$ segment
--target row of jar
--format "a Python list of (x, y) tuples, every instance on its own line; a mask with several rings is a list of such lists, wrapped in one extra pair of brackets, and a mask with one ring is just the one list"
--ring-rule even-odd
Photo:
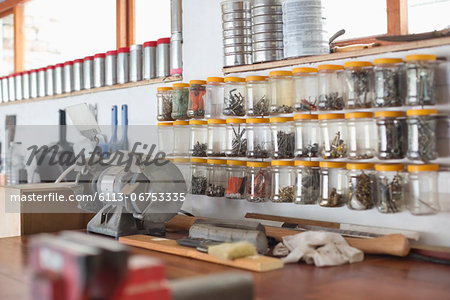
[(155, 41), (146, 42), (142, 45), (133, 45), (129, 47), (125, 47), (87, 57), (38, 69), (17, 73), (0, 78), (1, 102), (7, 102), (40, 97), (49, 96), (105, 86), (109, 86), (159, 77), (163, 78), (170, 75), (170, 38), (163, 38)]
[(405, 173), (403, 164), (372, 164), (356, 163), (304, 161), (287, 161), (275, 160), (271, 162), (249, 162), (234, 160), (205, 159), (197, 158), (188, 159), (176, 158), (171, 160), (177, 165), (187, 178), (190, 193), (196, 195), (204, 195), (212, 197), (224, 197), (234, 199), (246, 199), (251, 202), (264, 202), (269, 201), (283, 203), (310, 204), (318, 204), (324, 207), (340, 207), (346, 205), (353, 210), (366, 210), (375, 207), (382, 213), (396, 213), (408, 208), (412, 214), (434, 214), (440, 210), (437, 185), (438, 165), (434, 164), (414, 165), (409, 165)]
[(432, 55), (408, 55), (405, 64), (402, 59), (392, 58), (375, 59), (374, 63), (366, 61), (353, 61), (340, 65), (320, 65), (316, 68), (294, 68), (293, 72), (289, 71), (272, 71), (269, 76), (227, 77), (208, 77), (206, 81), (193, 79), (190, 83), (177, 83), (170, 87), (158, 88), (157, 96), (158, 110), (157, 120), (161, 121), (182, 120), (190, 118), (221, 118), (225, 116), (264, 116), (291, 113), (295, 111), (334, 110), (377, 107), (391, 107), (405, 105), (413, 106), (420, 105), (431, 105), (436, 103), (435, 88), (435, 75), (436, 57)]
[(299, 114), (291, 117), (254, 118), (242, 119), (232, 118), (224, 120), (218, 119), (165, 122), (158, 124), (158, 140), (159, 150), (168, 155), (202, 157), (238, 157), (284, 159), (299, 158), (348, 159), (369, 159), (376, 156), (380, 159), (402, 159), (406, 157), (413, 160), (431, 161), (437, 158), (438, 154), (436, 148), (436, 110), (430, 109), (408, 110), (406, 114), (402, 111), (355, 112), (344, 114)]

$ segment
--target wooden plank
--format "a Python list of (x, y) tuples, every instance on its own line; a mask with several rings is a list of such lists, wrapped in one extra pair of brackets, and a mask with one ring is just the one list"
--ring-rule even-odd
[(25, 41), (24, 32), (24, 3), (19, 3), (14, 6), (13, 10), (14, 14), (14, 66), (15, 72), (20, 72), (24, 70)]
[(127, 46), (129, 46), (135, 44), (135, 0), (128, 0), (127, 3)]
[(116, 0), (116, 42), (117, 48), (124, 47), (128, 46), (127, 39), (127, 0)]
[(269, 215), (256, 213), (246, 213), (245, 218), (254, 219), (266, 220), (291, 223), (301, 225), (308, 225), (325, 227), (339, 229), (341, 224), (334, 222), (321, 221), (304, 219), (286, 217), (273, 215)]
[(408, 34), (408, 0), (386, 0), (387, 8), (387, 31), (388, 35), (397, 35)]
[(277, 258), (259, 255), (231, 260), (223, 260), (210, 255), (206, 253), (199, 252), (195, 248), (185, 247), (177, 244), (175, 240), (144, 235), (134, 235), (132, 236), (120, 237), (119, 242), (129, 245), (165, 253), (181, 256), (218, 264), (258, 272), (262, 272), (280, 269), (283, 268), (283, 264), (282, 260)]
[(450, 37), (442, 37), (433, 39), (418, 41), (404, 43), (377, 47), (348, 52), (344, 52), (304, 57), (294, 58), (277, 61), (254, 64), (232, 67), (227, 67), (223, 68), (223, 73), (225, 74), (257, 71), (292, 66), (312, 63), (316, 63), (328, 61), (353, 58), (387, 53), (434, 47), (445, 45), (450, 45)]

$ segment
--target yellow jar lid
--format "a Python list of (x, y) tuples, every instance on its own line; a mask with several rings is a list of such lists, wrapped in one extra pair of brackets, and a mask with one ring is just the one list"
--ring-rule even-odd
[(438, 171), (439, 169), (439, 165), (437, 164), (425, 164), (421, 165), (408, 165), (408, 171), (411, 172), (416, 172), (433, 171)]
[(425, 60), (431, 61), (435, 61), (436, 59), (436, 55), (426, 54), (414, 54), (410, 55), (407, 55), (405, 59), (407, 61)]
[(158, 87), (157, 89), (158, 93), (160, 91), (169, 91), (174, 89), (171, 87)]
[(294, 166), (294, 162), (292, 161), (276, 160), (272, 160), (271, 163), (272, 166)]
[(286, 122), (293, 121), (293, 118), (291, 117), (272, 117), (268, 119), (271, 121), (269, 122), (274, 123), (282, 123)]
[(314, 73), (318, 71), (317, 68), (309, 67), (296, 67), (298, 68), (294, 68), (292, 72), (295, 74), (298, 73)]
[(318, 163), (321, 168), (344, 168), (346, 167), (346, 163), (342, 162), (330, 162), (322, 161)]
[(378, 111), (374, 113), (375, 117), (375, 118), (386, 117), (404, 117), (404, 112), (402, 111)]
[(413, 109), (411, 110), (407, 110), (407, 116), (415, 116), (430, 115), (437, 114), (437, 109)]
[(269, 123), (270, 120), (267, 118), (248, 118), (246, 121), (246, 123)]
[(345, 68), (358, 67), (368, 67), (372, 66), (372, 63), (369, 61), (348, 61), (350, 62), (346, 62), (344, 65)]
[(277, 70), (275, 71), (271, 71), (269, 74), (270, 77), (279, 76), (292, 76), (292, 72), (291, 71)]
[(189, 123), (189, 125), (207, 125), (208, 123), (207, 121), (199, 120), (190, 120)]
[(175, 83), (171, 86), (173, 86), (173, 88), (182, 88), (189, 87), (189, 84), (187, 83)]
[(189, 122), (188, 121), (178, 120), (179, 121), (175, 121), (174, 120), (173, 125), (189, 125)]
[(191, 161), (187, 158), (173, 158), (170, 160), (174, 163), (187, 163)]
[(173, 126), (173, 122), (160, 122), (159, 121), (158, 126)]
[(208, 119), (207, 123), (210, 124), (226, 124), (226, 120), (222, 119)]
[(206, 83), (206, 81), (202, 80), (192, 80), (188, 83), (191, 85), (196, 85), (194, 84), (201, 85), (205, 85)]
[(227, 120), (226, 118), (226, 123), (228, 124), (232, 123), (230, 124), (239, 124), (246, 123), (246, 119), (234, 118), (228, 118)]
[(347, 163), (346, 169), (347, 168), (349, 170), (361, 170), (372, 169), (374, 168), (374, 164), (372, 163)]
[(207, 163), (207, 159), (199, 158), (191, 158), (191, 162), (196, 163)]
[(240, 77), (225, 77), (224, 80), (226, 82), (245, 82), (245, 79)]
[(213, 82), (222, 83), (224, 82), (224, 78), (222, 77), (207, 77), (207, 80), (205, 81), (209, 82)]
[(250, 167), (261, 167), (261, 168), (270, 166), (270, 163), (268, 162), (247, 162), (247, 166)]
[(323, 120), (338, 119), (344, 119), (345, 115), (346, 114), (340, 113), (332, 113), (328, 114), (319, 114), (318, 116), (319, 120)]
[(375, 65), (382, 64), (393, 64), (402, 63), (403, 61), (402, 59), (398, 58), (378, 58), (380, 59), (375, 59), (374, 62)]
[(354, 112), (350, 113), (346, 113), (345, 116), (346, 119), (350, 119), (365, 118), (371, 118), (373, 117), (373, 113), (371, 112)]
[(267, 78), (267, 76), (248, 76), (244, 79), (248, 82), (249, 81), (265, 81)]
[(297, 114), (295, 115), (294, 116), (294, 120), (316, 120), (318, 119), (318, 115), (316, 114)]
[(344, 68), (345, 67), (341, 65), (327, 64), (323, 64), (318, 66), (318, 70), (343, 70)]
[(234, 160), (228, 160), (225, 162), (229, 165), (244, 166), (248, 165), (247, 164), (247, 162), (246, 161)]
[(207, 163), (210, 164), (226, 164), (227, 162), (227, 160), (217, 159), (207, 159)]
[(320, 165), (318, 161), (305, 161), (301, 160), (303, 161), (295, 161), (295, 166), (299, 166), (314, 167), (319, 167), (319, 165)]
[(376, 164), (375, 167), (376, 171), (400, 171), (404, 170), (404, 164)]

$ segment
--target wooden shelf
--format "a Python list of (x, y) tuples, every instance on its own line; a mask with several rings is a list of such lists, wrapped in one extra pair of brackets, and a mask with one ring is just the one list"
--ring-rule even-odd
[(450, 44), (450, 37), (442, 37), (433, 39), (411, 42), (407, 42), (399, 44), (381, 46), (377, 47), (353, 51), (311, 56), (287, 59), (284, 60), (253, 64), (233, 67), (223, 67), (223, 73), (226, 74), (244, 72), (249, 72), (270, 69), (291, 66), (312, 63), (344, 59), (392, 52), (396, 52), (416, 49), (433, 47)]
[(19, 104), (32, 103), (42, 101), (53, 100), (70, 97), (88, 94), (119, 89), (129, 88), (134, 87), (141, 86), (158, 83), (164, 83), (182, 80), (182, 76), (169, 76), (169, 77), (138, 81), (139, 82), (130, 82), (122, 84), (118, 84), (111, 86), (107, 86), (85, 90), (77, 91), (70, 93), (66, 93), (57, 95), (26, 99), (27, 100), (20, 100), (0, 103), (0, 106), (5, 105), (12, 105)]

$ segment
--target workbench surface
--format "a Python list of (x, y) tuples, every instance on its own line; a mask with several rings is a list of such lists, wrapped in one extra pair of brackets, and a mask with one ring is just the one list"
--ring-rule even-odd
[[(450, 267), (446, 266), (418, 261), (407, 258), (403, 259), (381, 256), (366, 256), (364, 262), (334, 267), (319, 268), (301, 263), (287, 265), (281, 270), (262, 273), (252, 273), (254, 278), (256, 299), (378, 299), (450, 299)], [(26, 237), (0, 238), (0, 299), (32, 299), (28, 296), (30, 285), (30, 277), (27, 273), (26, 264), (29, 249)], [(230, 270), (233, 268), (137, 248), (132, 248), (133, 252), (159, 258), (167, 265), (167, 275), (169, 279), (189, 277)]]

